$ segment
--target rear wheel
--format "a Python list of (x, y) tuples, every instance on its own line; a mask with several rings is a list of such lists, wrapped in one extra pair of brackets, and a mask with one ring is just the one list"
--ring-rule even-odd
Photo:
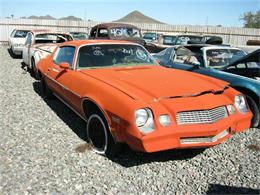
[(252, 113), (253, 113), (253, 117), (251, 121), (251, 127), (252, 127), (256, 128), (260, 126), (260, 114), (259, 105), (255, 102), (253, 98), (249, 96), (246, 96), (247, 102)]
[(92, 147), (96, 153), (100, 154), (105, 155), (108, 157), (113, 157), (117, 155), (120, 152), (121, 148), (121, 144), (115, 141), (112, 136), (109, 130), (108, 125), (104, 117), (101, 113), (97, 112), (92, 114), (91, 114), (88, 120), (86, 130), (87, 128), (87, 133), (88, 139)]

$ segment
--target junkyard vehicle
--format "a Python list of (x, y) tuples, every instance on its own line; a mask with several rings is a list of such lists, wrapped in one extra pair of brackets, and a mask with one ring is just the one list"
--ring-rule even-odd
[(151, 53), (157, 53), (165, 49), (166, 48), (170, 47), (174, 45), (175, 45), (176, 36), (174, 35), (160, 35), (158, 39), (158, 40), (150, 42), (146, 42), (145, 48)]
[(260, 49), (257, 50), (231, 63), (226, 66), (224, 66), (221, 70), (235, 74), (241, 75), (250, 78), (255, 79), (260, 81)]
[(203, 43), (203, 36), (197, 35), (191, 35), (186, 34), (182, 35), (179, 35), (176, 37), (174, 45), (184, 45), (192, 43), (194, 44), (199, 43)]
[(176, 148), (210, 147), (225, 141), (233, 134), (243, 131), (249, 127), (252, 115), (242, 94), (227, 85), (228, 83), (209, 77), (180, 70), (169, 69), (159, 65), (141, 45), (131, 42), (107, 40), (88, 40), (84, 41), (73, 41), (60, 44), (54, 52), (39, 62), (39, 67), (43, 92), (43, 96), (47, 98), (54, 94), (87, 122), (86, 129), (89, 141), (96, 152), (110, 156), (114, 155), (120, 151), (120, 143), (126, 143), (134, 150), (146, 152), (153, 152)]
[(73, 38), (73, 40), (84, 40), (88, 39), (88, 34), (84, 32), (70, 32), (70, 34)]
[(104, 39), (121, 40), (125, 40), (137, 43), (143, 45), (145, 45), (145, 42), (142, 36), (140, 29), (133, 25), (122, 23), (103, 23), (97, 25), (92, 28), (89, 37), (89, 39)]
[(154, 42), (158, 42), (160, 36), (162, 36), (162, 34), (153, 32), (146, 32), (144, 33), (143, 34), (143, 39), (144, 39), (146, 43)]
[(25, 45), (23, 49), (23, 63), (27, 65), (28, 69), (32, 71), (36, 79), (39, 79), (39, 77), (37, 65), (40, 59), (44, 58), (45, 57), (51, 53), (55, 49), (57, 44), (72, 40), (73, 39), (69, 33), (57, 32), (50, 31), (46, 30), (33, 30), (28, 33), (26, 37)]
[(200, 45), (188, 45), (184, 46), (177, 46), (168, 48), (157, 54), (152, 55), (160, 62), (161, 65), (177, 69), (185, 70), (202, 74), (223, 80), (229, 82), (230, 86), (241, 92), (245, 94), (250, 108), (253, 113), (254, 117), (252, 118), (251, 125), (253, 127), (259, 127), (260, 121), (260, 112), (259, 114), (260, 106), (259, 104), (260, 100), (260, 82), (256, 80), (233, 74), (227, 72), (231, 72), (228, 68), (228, 64), (233, 62), (246, 55), (245, 52), (239, 49), (227, 47), (220, 47)]
[(15, 56), (22, 55), (22, 52), (24, 45), (27, 33), (29, 32), (29, 30), (15, 29), (11, 32), (9, 39), (9, 48), (13, 55)]
[(195, 35), (191, 35), (186, 34), (182, 35), (160, 35), (159, 37), (156, 41), (148, 42), (147, 42), (145, 46), (148, 51), (152, 53), (157, 53), (167, 48), (172, 46), (179, 45), (196, 44), (207, 44), (218, 45), (222, 45), (223, 41), (221, 37), (217, 36), (203, 35), (205, 36)]

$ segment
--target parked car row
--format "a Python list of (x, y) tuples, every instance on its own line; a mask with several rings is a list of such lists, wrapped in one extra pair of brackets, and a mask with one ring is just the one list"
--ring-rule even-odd
[[(30, 31), (26, 38), (26, 45), (23, 49), (23, 60), (41, 82), (43, 97), (48, 99), (55, 96), (63, 102), (85, 121), (88, 140), (96, 152), (110, 157), (119, 153), (124, 143), (134, 150), (145, 152), (153, 152), (179, 148), (210, 147), (221, 143), (229, 138), (234, 134), (245, 130), (251, 126), (259, 126), (259, 104), (256, 103), (256, 110), (252, 106), (252, 102), (256, 101), (246, 89), (250, 88), (259, 101), (259, 81), (213, 69), (215, 67), (221, 69), (231, 64), (235, 65), (235, 61), (246, 55), (242, 50), (238, 50), (228, 47), (221, 47), (223, 52), (217, 51), (220, 47), (205, 45), (200, 48), (194, 46), (194, 50), (188, 45), (170, 47), (160, 53), (152, 55), (145, 49), (140, 30), (134, 26), (117, 23), (111, 23), (94, 26), (90, 33), (89, 40), (74, 40), (69, 33), (42, 31)], [(211, 68), (205, 53), (209, 55), (209, 50), (216, 59), (219, 59), (215, 55), (225, 57), (224, 61)], [(237, 86), (244, 86), (249, 87), (241, 89)], [(249, 63), (245, 60), (238, 63)], [(254, 114), (258, 109), (258, 115)], [(160, 61), (161, 66), (156, 60)]]
[(208, 44), (221, 45), (223, 42), (222, 38), (218, 36), (206, 35), (203, 36), (199, 35), (179, 34), (181, 35), (168, 35), (159, 33), (147, 32), (143, 35), (144, 40), (146, 41), (146, 45), (145, 46), (149, 52), (154, 53), (156, 53), (162, 51), (162, 50), (175, 45), (179, 45), (196, 44)]

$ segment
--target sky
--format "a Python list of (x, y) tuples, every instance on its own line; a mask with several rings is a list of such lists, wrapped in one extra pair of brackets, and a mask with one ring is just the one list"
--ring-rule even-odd
[(50, 15), (56, 18), (59, 18), (71, 15), (84, 19), (88, 19), (96, 21), (102, 21), (106, 22), (116, 20), (135, 10), (139, 11), (148, 16), (165, 23), (172, 24), (195, 25), (220, 25), (230, 27), (243, 27), (243, 21), (239, 20), (244, 13), (250, 11), (255, 12), (260, 10), (260, 0), (0, 0), (0, 17), (3, 18), (7, 17), (13, 14), (15, 19), (24, 16), (28, 17), (32, 15), (41, 16)]

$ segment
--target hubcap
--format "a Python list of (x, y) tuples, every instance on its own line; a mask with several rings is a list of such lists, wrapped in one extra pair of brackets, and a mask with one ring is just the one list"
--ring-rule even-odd
[(89, 140), (92, 145), (94, 150), (98, 153), (103, 154), (106, 152), (107, 146), (107, 136), (106, 127), (101, 117), (96, 114), (94, 114), (90, 116), (90, 117), (87, 124), (87, 132)]

